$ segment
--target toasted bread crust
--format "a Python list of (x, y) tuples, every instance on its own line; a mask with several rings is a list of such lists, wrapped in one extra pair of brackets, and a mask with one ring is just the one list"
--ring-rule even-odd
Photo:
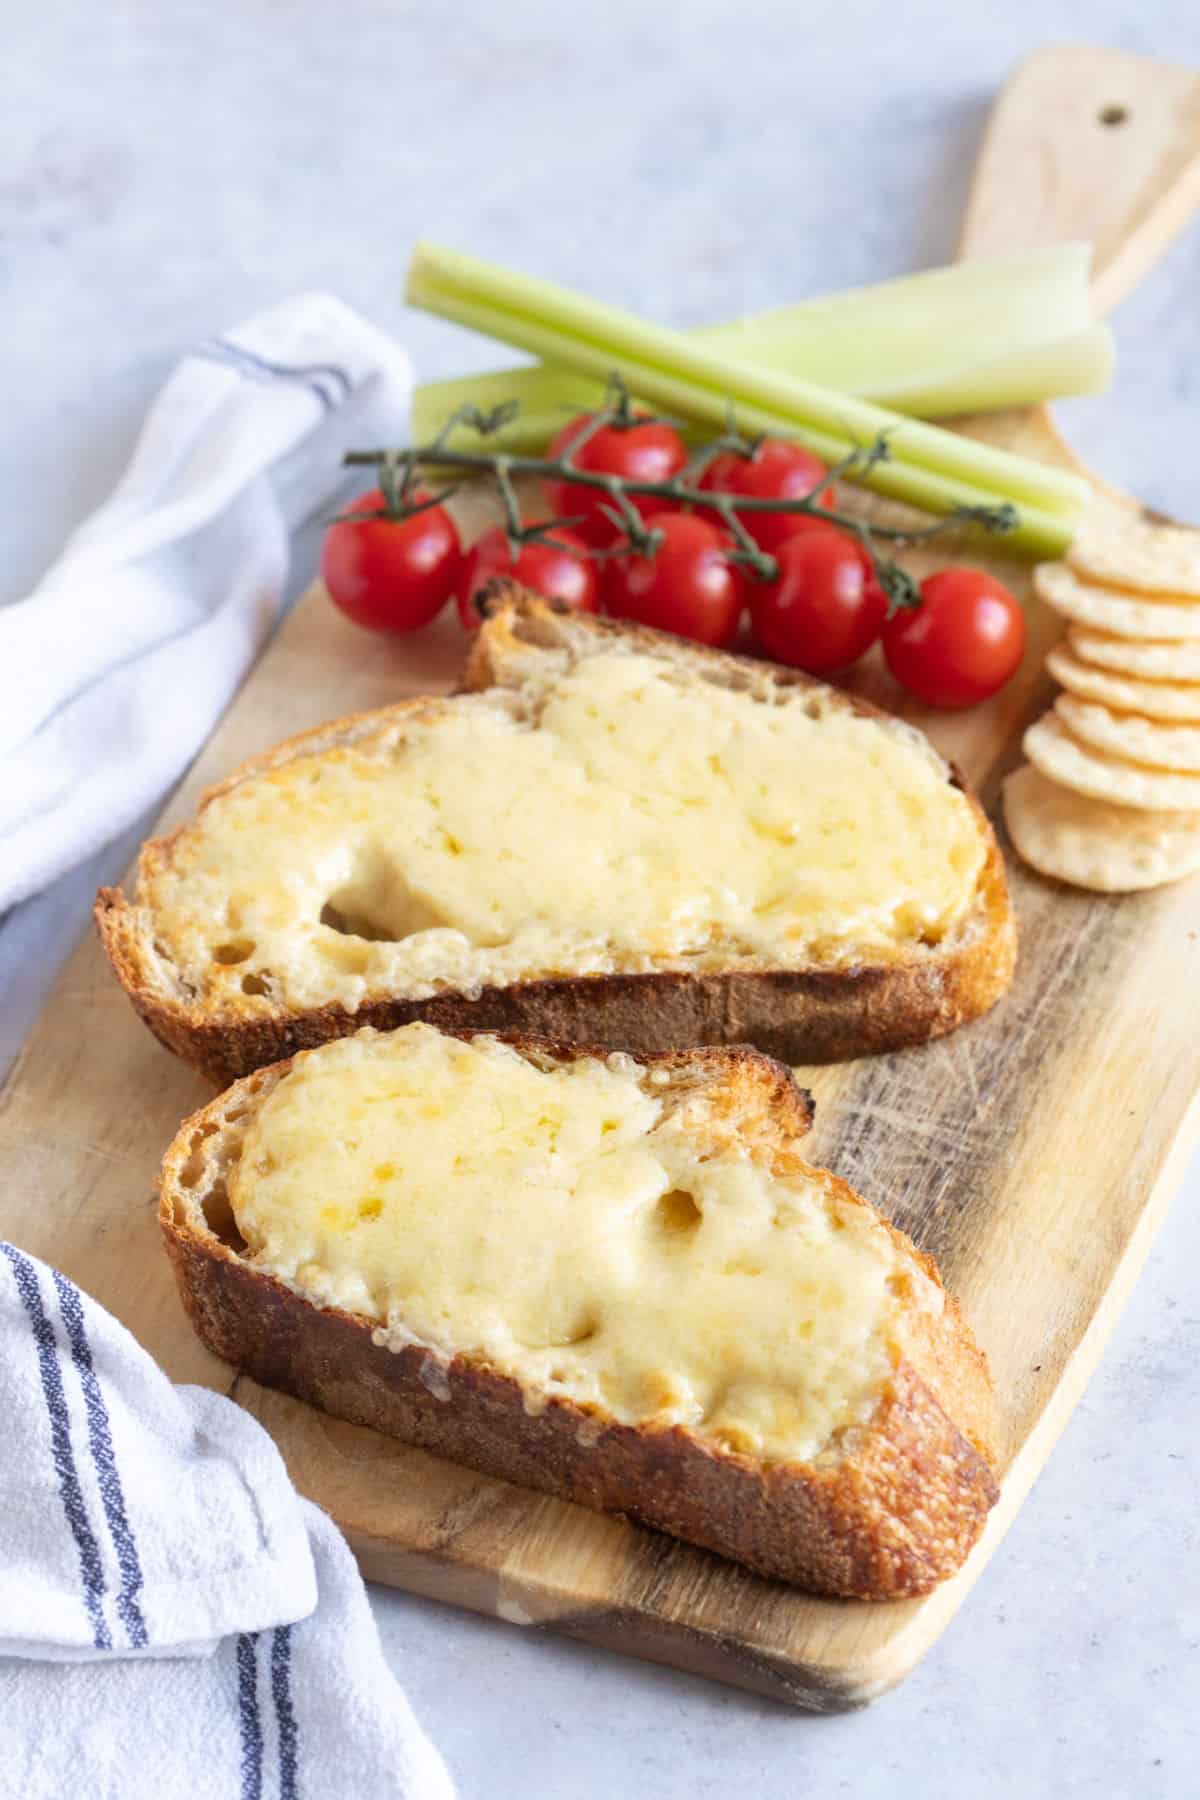
[[(94, 912), (107, 953), (141, 1017), (161, 1043), (222, 1086), (282, 1058), (369, 1025), (388, 1030), (420, 1019), (443, 1030), (540, 1033), (566, 1041), (598, 1041), (639, 1056), (695, 1046), (750, 1043), (784, 1062), (824, 1063), (903, 1048), (947, 1033), (988, 1009), (1012, 978), (1012, 937), (980, 935), (945, 958), (832, 970), (741, 970), (696, 975), (674, 972), (581, 976), (483, 989), (476, 998), (454, 992), (419, 1000), (371, 999), (353, 1012), (337, 1003), (300, 1012), (225, 1018), (201, 1018), (154, 992), (141, 977), (134, 912), (120, 890), (103, 889)], [(996, 879), (1004, 885), (996, 851)]]
[[(93, 912), (108, 958), (140, 1015), (161, 1043), (223, 1085), (273, 1061), (367, 1025), (387, 1030), (419, 1019), (443, 1029), (538, 1032), (569, 1041), (597, 1041), (640, 1055), (705, 1044), (753, 1043), (782, 1061), (820, 1063), (899, 1049), (949, 1032), (989, 1009), (1009, 985), (1015, 964), (1016, 934), (1002, 859), (986, 816), (952, 764), (947, 777), (966, 794), (987, 849), (977, 905), (965, 927), (937, 950), (916, 950), (894, 961), (791, 969), (769, 967), (695, 973), (683, 970), (562, 976), (485, 989), (474, 996), (450, 991), (419, 999), (384, 994), (367, 998), (354, 1011), (337, 1002), (302, 1010), (272, 1009), (267, 1001), (237, 1012), (204, 1009), (166, 991), (155, 973), (151, 927), (119, 888), (101, 888)], [(493, 686), (505, 661), (573, 637), (615, 636), (741, 688), (773, 683), (796, 687), (824, 685), (798, 672), (733, 656), (609, 620), (558, 616), (552, 607), (498, 581), (491, 590), (489, 626), (472, 648), (462, 683), (464, 692)], [(379, 716), (367, 714), (327, 723), (251, 759), (203, 796), (201, 807), (251, 774), (373, 728)], [(150, 868), (170, 854), (175, 832), (143, 846), (142, 867)], [(418, 698), (389, 711), (420, 714), (442, 703)], [(843, 696), (846, 707), (869, 717), (887, 717), (853, 696)]]
[[(508, 1481), (604, 1511), (620, 1513), (813, 1592), (865, 1599), (896, 1599), (924, 1593), (958, 1568), (975, 1542), (998, 1492), (989, 1462), (992, 1398), (986, 1364), (952, 1298), (936, 1319), (912, 1308), (905, 1320), (904, 1349), (873, 1418), (818, 1464), (769, 1464), (707, 1444), (685, 1428), (630, 1427), (569, 1401), (526, 1393), (518, 1382), (465, 1355), (445, 1363), (421, 1347), (388, 1348), (374, 1341), (374, 1322), (338, 1309), (319, 1309), (273, 1277), (255, 1269), (206, 1224), (183, 1179), (194, 1150), (258, 1103), (292, 1065), (285, 1063), (238, 1083), (186, 1122), (163, 1162), (159, 1216), (185, 1307), (201, 1339), (217, 1355), (256, 1378), (329, 1412)], [(811, 1119), (808, 1101), (786, 1072), (753, 1051), (706, 1050), (697, 1055), (647, 1059), (677, 1080), (698, 1069), (718, 1077), (737, 1131), (769, 1165), (797, 1167), (795, 1140)], [(510, 1038), (523, 1053), (565, 1059), (596, 1052)], [(935, 1266), (889, 1225), (905, 1255), (941, 1286)], [(844, 1184), (827, 1177), (843, 1198), (864, 1205)]]

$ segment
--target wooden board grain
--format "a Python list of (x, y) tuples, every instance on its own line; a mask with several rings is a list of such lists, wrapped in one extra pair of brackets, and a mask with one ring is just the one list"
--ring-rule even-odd
[[(202, 1349), (187, 1327), (158, 1242), (152, 1194), (158, 1159), (181, 1116), (207, 1096), (202, 1082), (158, 1047), (133, 1016), (90, 935), (79, 946), (0, 1096), (0, 1232), (59, 1265), (124, 1320), (176, 1380), (204, 1382), (233, 1394), (274, 1434), (298, 1485), (340, 1521), (370, 1577), (528, 1626), (546, 1626), (821, 1710), (861, 1705), (900, 1678), (935, 1638), (996, 1546), (1068, 1415), (1128, 1291), (1200, 1126), (1200, 1045), (1192, 1020), (1200, 970), (1200, 882), (1121, 899), (1073, 893), (1011, 864), (1023, 949), (1014, 990), (990, 1017), (942, 1042), (896, 1056), (802, 1073), (819, 1099), (812, 1154), (841, 1173), (936, 1255), (990, 1356), (1003, 1415), (1002, 1497), (984, 1541), (959, 1577), (925, 1600), (878, 1606), (812, 1599), (644, 1529), (479, 1477), (237, 1379)], [(397, 645), (365, 639), (313, 593), (285, 624), (166, 814), (187, 815), (200, 788), (256, 749), (328, 716), (447, 685), (457, 670), (462, 643), (452, 620)], [(1018, 759), (1021, 730), (1049, 692), (1035, 653), (1018, 681), (986, 707), (928, 723), (937, 742), (964, 765), (994, 815), (1000, 777)], [(1104, 92), (1123, 70), (1143, 98), (1157, 91), (1176, 128), (1168, 181), (1177, 199), (1197, 154), (1195, 80), (1141, 61), (1103, 54)], [(1131, 252), (1094, 187), (1085, 217), (1078, 186), (1068, 183), (1069, 215), (1054, 220), (1054, 194), (1040, 195), (1040, 237), (1098, 234), (1128, 285)], [(1069, 458), (1043, 414), (1020, 414), (970, 426), (986, 436), (1057, 460)], [(1048, 78), (1035, 60), (1004, 99), (981, 167), (1002, 172), (1005, 123), (1029, 118), (1018, 84)], [(1161, 187), (1162, 116), (1138, 154), (1143, 224), (1155, 182)], [(1078, 119), (1063, 110), (1064, 128), (1097, 130), (1096, 66), (1087, 52)], [(966, 248), (988, 248), (987, 220), (1008, 217), (986, 189), (975, 196)], [(1042, 649), (1056, 636), (1055, 621), (1031, 600), (1031, 638)], [(864, 691), (895, 704), (881, 670), (870, 666), (858, 680)], [(1070, 90), (1064, 52), (1053, 52), (1064, 110)], [(1027, 592), (1028, 571), (995, 564)], [(1142, 229), (1142, 261), (1162, 240)]]

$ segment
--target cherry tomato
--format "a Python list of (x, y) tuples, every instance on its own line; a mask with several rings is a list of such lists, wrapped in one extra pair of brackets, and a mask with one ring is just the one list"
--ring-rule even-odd
[[(664, 422), (648, 420), (631, 425), (605, 424), (571, 455), (576, 467), (594, 474), (616, 474), (630, 480), (655, 482), (670, 481), (686, 462), (686, 450), (678, 431)], [(613, 543), (621, 534), (601, 509), (614, 507), (612, 499), (604, 490), (580, 486), (564, 479), (546, 482), (551, 505), (559, 516), (577, 521), (573, 527), (590, 545), (599, 546)], [(550, 449), (551, 458), (564, 455), (590, 418), (584, 413), (571, 421), (555, 436)], [(643, 519), (666, 510), (660, 497), (632, 495), (630, 500)]]
[[(429, 624), (447, 600), (461, 572), (463, 555), (454, 523), (446, 509), (435, 505), (399, 521), (385, 518), (343, 519), (331, 525), (326, 534), (321, 559), (321, 575), (332, 600), (349, 618), (369, 629), (400, 634)], [(386, 505), (381, 491), (373, 490), (355, 499), (350, 511), (369, 513)], [(429, 497), (423, 492), (417, 492), (415, 501)]]
[(897, 612), (883, 629), (884, 654), (893, 676), (917, 698), (935, 707), (954, 708), (972, 705), (998, 691), (1016, 671), (1024, 654), (1026, 631), (1023, 610), (1008, 589), (984, 571), (968, 567), (951, 567), (932, 575), (921, 584), (921, 606)]
[[(825, 465), (809, 451), (791, 441), (765, 437), (748, 458), (731, 451), (718, 454), (703, 473), (699, 485), (704, 491), (732, 493), (765, 500), (789, 499), (806, 496), (818, 486), (827, 471)], [(746, 512), (740, 518), (761, 548), (772, 554), (787, 538), (814, 521), (807, 515), (788, 513)], [(820, 498), (821, 506), (833, 505), (832, 490), (826, 489)]]
[(863, 543), (851, 533), (825, 519), (810, 515), (800, 515), (792, 519), (787, 541), (802, 535), (821, 535), (832, 538), (843, 547), (850, 544), (860, 560), (868, 586), (877, 592), (882, 593), (870, 554)]
[(757, 639), (771, 658), (812, 673), (824, 674), (849, 666), (877, 640), (887, 615), (887, 599), (875, 578), (869, 557), (853, 536), (828, 526), (795, 534), (775, 548), (778, 574), (775, 580), (750, 584), (750, 611)]
[(600, 606), (595, 562), (589, 557), (586, 544), (573, 532), (557, 526), (550, 535), (553, 543), (528, 543), (521, 546), (514, 560), (503, 528), (496, 526), (484, 533), (469, 552), (457, 596), (458, 613), (465, 630), (473, 633), (482, 622), (474, 601), (477, 594), (494, 576), (507, 576), (545, 598), (562, 602), (575, 611), (596, 612)]
[(696, 515), (669, 512), (650, 515), (647, 526), (664, 534), (653, 557), (631, 554), (612, 557), (602, 576), (602, 595), (608, 611), (613, 615), (715, 646), (725, 647), (735, 638), (745, 600), (745, 583), (739, 567), (728, 559), (729, 541), (712, 524)]

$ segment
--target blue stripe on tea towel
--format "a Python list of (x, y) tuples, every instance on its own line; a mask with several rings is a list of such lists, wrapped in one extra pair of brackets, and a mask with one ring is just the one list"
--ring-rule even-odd
[(239, 1634), (236, 1645), (236, 1659), (238, 1675), (238, 1705), (241, 1740), (241, 1800), (261, 1800), (262, 1789), (263, 1738), (257, 1691), (257, 1648), (258, 1632)]
[(94, 1648), (102, 1650), (112, 1649), (112, 1638), (102, 1609), (105, 1583), (98, 1545), (89, 1521), (72, 1448), (69, 1416), (54, 1330), (44, 1308), (34, 1263), (6, 1241), (0, 1247), (12, 1267), (17, 1290), (29, 1319), (36, 1348), (43, 1395), (50, 1421), (52, 1458), (57, 1475), (64, 1511), (79, 1554), (84, 1604), (92, 1628)]
[(332, 364), (289, 365), (273, 362), (225, 338), (213, 338), (194, 347), (191, 354), (202, 359), (220, 363), (253, 380), (278, 379), (299, 382), (308, 387), (326, 412), (348, 397), (352, 387), (350, 377), (344, 369)]
[(296, 365), (281, 364), (252, 351), (228, 338), (214, 340), (245, 363), (267, 374), (280, 377), (305, 379), (311, 382), (326, 381), (337, 398), (344, 400), (352, 391), (352, 382), (346, 370), (337, 365), (320, 363)]
[(272, 1691), (278, 1724), (279, 1738), (280, 1800), (298, 1800), (298, 1727), (292, 1703), (291, 1686), (291, 1626), (285, 1625), (274, 1630), (271, 1655), (271, 1673)]
[(56, 1269), (52, 1273), (60, 1310), (83, 1393), (88, 1423), (89, 1440), (105, 1514), (121, 1574), (121, 1586), (116, 1598), (116, 1608), (133, 1648), (144, 1648), (149, 1641), (138, 1597), (144, 1583), (134, 1535), (127, 1516), (122, 1485), (115, 1460), (108, 1411), (96, 1373), (87, 1336), (80, 1292)]

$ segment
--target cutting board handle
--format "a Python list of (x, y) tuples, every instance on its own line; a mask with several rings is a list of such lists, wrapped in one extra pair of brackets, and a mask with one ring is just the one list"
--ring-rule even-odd
[(959, 248), (960, 257), (986, 257), (1078, 238), (1094, 243), (1093, 298), (1097, 316), (1109, 311), (1148, 271), (1200, 204), (1200, 72), (1111, 49), (1056, 47), (1038, 51), (1019, 66), (994, 105), (976, 167)]

